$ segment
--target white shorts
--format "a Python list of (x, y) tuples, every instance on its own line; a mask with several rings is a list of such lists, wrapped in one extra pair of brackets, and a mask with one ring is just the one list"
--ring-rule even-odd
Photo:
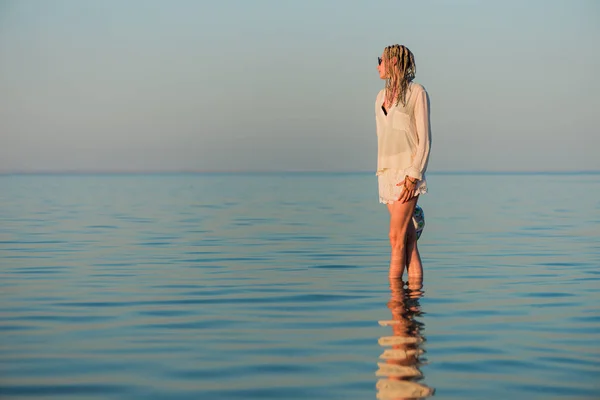
[[(402, 182), (406, 175), (404, 170), (385, 169), (378, 174), (379, 198), (379, 202), (385, 204), (391, 204), (398, 200), (403, 190), (403, 185), (397, 186), (398, 183)], [(415, 195), (419, 195), (427, 193), (427, 184), (424, 174), (423, 177), (416, 185)]]

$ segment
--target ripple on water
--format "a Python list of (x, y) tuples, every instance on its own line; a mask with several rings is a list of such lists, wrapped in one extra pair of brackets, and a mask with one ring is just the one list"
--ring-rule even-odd
[[(444, 195), (419, 198), (429, 221), (419, 244), (425, 270), (424, 292), (387, 279), (387, 211), (361, 189), (372, 184), (372, 175), (177, 175), (167, 176), (0, 176), (0, 398), (197, 399), (382, 399), (439, 397), (446, 399), (600, 399), (598, 284), (600, 280), (597, 221), (600, 175), (560, 176), (527, 175), (527, 196), (511, 175), (431, 175), (431, 186)], [(572, 193), (587, 193), (571, 208)], [(468, 185), (479, 189), (475, 192), (454, 190)]]

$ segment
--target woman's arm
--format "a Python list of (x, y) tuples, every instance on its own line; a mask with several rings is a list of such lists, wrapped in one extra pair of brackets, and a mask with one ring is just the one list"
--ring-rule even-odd
[(427, 167), (429, 157), (431, 137), (430, 124), (429, 98), (426, 91), (423, 87), (418, 94), (414, 110), (418, 143), (416, 151), (413, 158), (413, 162), (407, 173), (408, 176), (414, 179), (421, 180)]

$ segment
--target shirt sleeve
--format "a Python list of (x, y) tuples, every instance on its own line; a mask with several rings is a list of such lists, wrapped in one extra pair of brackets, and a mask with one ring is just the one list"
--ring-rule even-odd
[(429, 98), (425, 89), (423, 89), (417, 96), (414, 113), (416, 124), (417, 137), (418, 141), (416, 151), (413, 158), (413, 162), (407, 173), (408, 176), (421, 180), (426, 170), (428, 164), (431, 141), (430, 119)]

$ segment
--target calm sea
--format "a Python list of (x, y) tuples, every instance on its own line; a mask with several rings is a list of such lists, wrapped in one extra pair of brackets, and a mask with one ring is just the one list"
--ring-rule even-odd
[(0, 176), (0, 399), (42, 398), (47, 399), (389, 399), (429, 397), (446, 399), (600, 399), (600, 174), (428, 174), (429, 192), (418, 201), (425, 211), (426, 228), (419, 242), (425, 273), (422, 291), (413, 291), (388, 280), (387, 208), (377, 203), (377, 186), (374, 174), (8, 175)]

